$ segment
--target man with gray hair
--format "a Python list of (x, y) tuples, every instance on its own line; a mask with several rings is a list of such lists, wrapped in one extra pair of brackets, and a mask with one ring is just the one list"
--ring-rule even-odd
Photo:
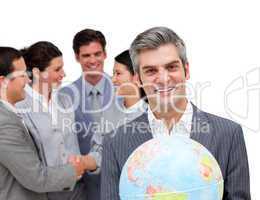
[(102, 181), (101, 182), (101, 200), (119, 200), (119, 180), (122, 169), (129, 156), (138, 146), (151, 139), (162, 135), (169, 136), (181, 134), (185, 137), (190, 137), (205, 146), (215, 157), (221, 169), (224, 181), (224, 200), (250, 200), (250, 190), (249, 171), (247, 155), (242, 129), (240, 125), (232, 121), (201, 111), (187, 99), (185, 82), (190, 78), (189, 64), (186, 55), (186, 49), (183, 40), (175, 33), (171, 29), (164, 27), (156, 27), (145, 31), (137, 36), (131, 45), (130, 52), (136, 73), (138, 73), (140, 86), (144, 89), (149, 103), (147, 112), (131, 122), (119, 128), (112, 133), (113, 137), (104, 139), (102, 167), (101, 168)]

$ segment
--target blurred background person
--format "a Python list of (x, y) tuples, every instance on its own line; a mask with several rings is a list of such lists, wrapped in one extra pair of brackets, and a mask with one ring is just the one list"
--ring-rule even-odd
[[(91, 150), (91, 148), (102, 141), (104, 133), (100, 128), (103, 126), (102, 121), (106, 120), (104, 113), (107, 108), (111, 105), (113, 94), (113, 86), (110, 78), (104, 71), (104, 65), (107, 57), (106, 46), (106, 40), (104, 35), (101, 31), (92, 29), (84, 29), (75, 34), (73, 41), (73, 48), (76, 61), (80, 64), (82, 71), (82, 75), (75, 81), (69, 85), (62, 88), (61, 92), (65, 93), (70, 96), (75, 106), (75, 120), (77, 124), (76, 128), (80, 150), (83, 155), (88, 154)], [(87, 193), (87, 200), (100, 200), (100, 177), (99, 173), (100, 165), (97, 165), (97, 169), (90, 173), (85, 173), (83, 177)], [(101, 157), (96, 157), (96, 163), (101, 163)]]
[(111, 106), (105, 114), (112, 116), (109, 118), (112, 123), (110, 127), (107, 131), (111, 131), (111, 128), (114, 129), (140, 116), (144, 112), (145, 112), (147, 108), (146, 99), (143, 89), (139, 87), (137, 80), (137, 74), (135, 74), (130, 56), (128, 50), (125, 50), (118, 55), (114, 58), (115, 62), (114, 63), (113, 74), (112, 81), (115, 88), (115, 92), (116, 96), (114, 97), (114, 101), (115, 107)]

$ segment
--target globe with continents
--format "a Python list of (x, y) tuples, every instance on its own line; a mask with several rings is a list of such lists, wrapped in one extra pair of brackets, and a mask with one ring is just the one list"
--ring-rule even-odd
[(187, 137), (179, 135), (173, 136), (165, 136), (149, 140), (137, 148), (129, 157), (122, 170), (119, 186), (119, 194), (121, 200), (221, 200), (223, 195), (223, 180), (220, 168), (217, 162), (210, 152), (201, 144)]

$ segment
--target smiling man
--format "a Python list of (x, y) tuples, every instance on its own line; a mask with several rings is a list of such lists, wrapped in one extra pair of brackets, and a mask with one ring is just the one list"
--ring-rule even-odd
[(101, 188), (101, 200), (119, 200), (119, 181), (121, 172), (124, 165), (130, 154), (139, 146), (145, 142), (160, 135), (171, 136), (177, 134), (181, 134), (185, 137), (189, 137), (197, 141), (203, 145), (214, 155), (220, 166), (224, 180), (224, 200), (250, 200), (249, 172), (247, 154), (242, 130), (241, 126), (229, 120), (201, 111), (186, 98), (186, 91), (185, 82), (190, 76), (189, 66), (186, 55), (186, 49), (183, 40), (175, 33), (171, 29), (164, 27), (155, 27), (140, 34), (136, 37), (131, 46), (130, 52), (135, 71), (139, 76), (139, 81), (143, 88), (147, 96), (149, 105), (148, 112), (129, 123), (119, 128), (113, 133), (111, 138), (106, 137), (104, 143), (103, 148)]
[(100, 154), (97, 154), (98, 148), (95, 148), (96, 144), (100, 144), (102, 140), (103, 134), (100, 130), (102, 121), (106, 120), (104, 116), (104, 111), (109, 105), (111, 101), (113, 88), (111, 80), (108, 75), (104, 71), (104, 63), (107, 56), (106, 51), (106, 41), (104, 36), (100, 31), (91, 29), (85, 29), (80, 31), (74, 36), (73, 43), (73, 48), (76, 61), (80, 64), (82, 71), (82, 76), (76, 81), (62, 89), (61, 92), (68, 94), (72, 99), (75, 109), (75, 118), (80, 150), (82, 155), (88, 154), (95, 158), (97, 169), (93, 172), (85, 174), (84, 179), (86, 187), (87, 199), (92, 200), (100, 200), (100, 177), (99, 172), (101, 160)]
[(140, 54), (139, 59), (139, 77), (143, 87), (148, 97), (149, 105), (149, 111), (152, 117), (154, 115), (156, 119), (162, 119), (165, 123), (168, 128), (168, 130), (172, 130), (173, 124), (178, 121), (181, 117), (187, 106), (189, 113), (191, 110), (191, 105), (187, 100), (185, 96), (186, 93), (185, 88), (185, 81), (189, 79), (190, 76), (189, 71), (189, 66), (186, 57), (180, 58), (177, 48), (174, 44), (169, 43), (160, 46), (156, 49), (145, 50)]

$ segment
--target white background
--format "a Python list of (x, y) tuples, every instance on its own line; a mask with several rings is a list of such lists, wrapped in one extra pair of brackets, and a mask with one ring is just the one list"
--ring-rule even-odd
[[(205, 0), (189, 1), (185, 0), (179, 1), (170, 0), (152, 1), (137, 1), (133, 0), (129, 1), (97, 1), (92, 0), (76, 1), (56, 1), (52, 0), (38, 1), (16, 1), (10, 0), (1, 2), (0, 11), (1, 24), (0, 29), (0, 45), (12, 46), (18, 48), (22, 48), (40, 40), (49, 40), (58, 46), (62, 51), (64, 55), (66, 77), (63, 84), (74, 81), (80, 74), (80, 66), (75, 62), (72, 47), (72, 39), (76, 32), (85, 28), (92, 28), (101, 30), (105, 35), (108, 43), (107, 48), (108, 58), (105, 65), (105, 71), (111, 74), (114, 56), (129, 47), (130, 43), (137, 34), (153, 26), (168, 26), (183, 38), (186, 43), (191, 72), (191, 78), (190, 82), (197, 85), (209, 82), (211, 86), (206, 88), (199, 99), (195, 98), (195, 103), (204, 110), (225, 117), (232, 118), (243, 125), (249, 159), (251, 178), (251, 187), (252, 199), (260, 200), (260, 193), (257, 187), (260, 183), (260, 167), (259, 148), (260, 134), (259, 128), (260, 120), (260, 30), (259, 22), (260, 16), (258, 1), (213, 1)], [(224, 91), (228, 88), (229, 94), (226, 106), (224, 99)], [(239, 89), (231, 93), (232, 88)], [(246, 88), (247, 84), (255, 86)], [(237, 82), (230, 85), (236, 78)]]

